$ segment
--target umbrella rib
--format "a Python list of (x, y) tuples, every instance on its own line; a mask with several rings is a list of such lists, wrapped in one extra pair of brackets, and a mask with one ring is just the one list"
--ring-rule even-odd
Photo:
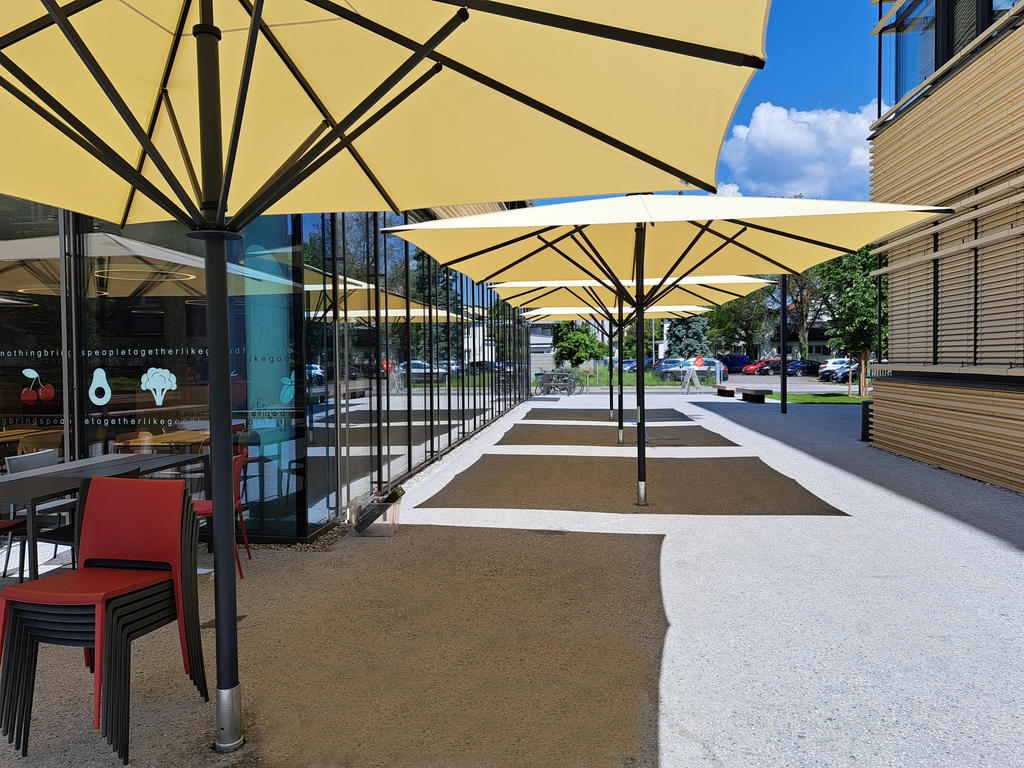
[(557, 226), (547, 226), (533, 231), (526, 234), (520, 235), (499, 243), (460, 257), (446, 263), (445, 265), (449, 266), (469, 260), (477, 257), (532, 238), (558, 228)]
[[(608, 286), (600, 277), (592, 272), (572, 258), (562, 250), (556, 247), (551, 247), (557, 254), (581, 271), (602, 285), (607, 288)], [(608, 273), (604, 273), (606, 277), (610, 278), (614, 281), (614, 277)], [(538, 239), (542, 242), (548, 242), (538, 235)], [(598, 271), (603, 271), (598, 264)]]
[[(438, 73), (441, 69), (440, 65), (435, 65), (358, 126), (355, 130), (332, 148), (325, 152), (285, 184), (284, 191), (275, 197), (266, 198), (272, 186), (284, 182), (284, 174), (291, 173), (287, 163), (270, 179), (259, 190), (232, 218), (229, 227), (236, 231), (244, 227), (273, 204), (326, 164), (338, 154), (351, 146), (354, 141)], [(314, 140), (317, 130), (307, 141)]]
[[(0, 37), (0, 50), (23, 40), (52, 26), (54, 22), (51, 16), (44, 15)], [(62, 7), (66, 16), (71, 16), (96, 4), (102, 0), (76, 0)]]
[[(684, 273), (681, 277), (685, 278), (730, 244), (736, 241), (738, 237), (748, 230), (744, 227), (728, 238), (716, 248), (712, 250), (709, 254), (700, 260), (693, 266)], [(720, 237), (725, 238), (725, 236), (708, 227), (708, 231)], [(740, 245), (737, 241), (737, 245)]]
[[(197, 174), (193, 163), (178, 120), (170, 98), (169, 92), (164, 88), (163, 96), (169, 121), (181, 154), (192, 187), (197, 200), (202, 198)], [(122, 222), (122, 229), (128, 214), (128, 210), (131, 204), (130, 199)], [(142, 163), (140, 160), (139, 168), (140, 172)]]
[[(552, 247), (556, 243), (569, 237), (574, 230), (569, 231), (550, 241), (546, 241), (538, 235), (538, 237), (544, 245), (534, 250), (506, 265), (490, 275), (476, 282), (483, 283), (490, 282), (493, 278), (514, 267), (522, 263), (536, 255)], [(455, 262), (450, 262), (447, 266)]]
[[(261, 17), (259, 23), (260, 31), (296, 82), (323, 117), (326, 123), (333, 127), (337, 125), (337, 121), (272, 30)], [(354, 160), (381, 196), (395, 213), (400, 213), (396, 203), (362, 157), (353, 144), (349, 141), (348, 148)], [(254, 8), (250, 0), (238, 0), (249, 15), (253, 16)], [(285, 165), (285, 169), (309, 148), (306, 144), (301, 151), (293, 155)], [(346, 139), (342, 133), (342, 140)]]
[[(193, 219), (115, 152), (51, 96), (29, 78), (25, 81), (25, 85), (48, 106), (56, 112), (56, 116), (31, 99), (6, 78), (0, 76), (0, 86), (73, 142), (128, 183), (146, 191), (149, 197), (174, 218), (190, 226), (195, 223)], [(20, 79), (23, 73), (6, 58), (0, 53), (0, 63)]]
[[(527, 290), (510, 296), (506, 298), (506, 301), (510, 302), (541, 290), (543, 290), (543, 286), (539, 287), (531, 288)], [(545, 293), (540, 296), (534, 297), (538, 299), (547, 294)], [(558, 290), (556, 288), (550, 290)]]
[[(373, 108), (419, 64), (426, 58), (468, 18), (468, 12), (461, 9), (425, 42), (414, 47), (411, 54), (322, 138), (289, 168), (285, 175), (264, 192), (263, 199), (252, 198), (243, 205), (243, 210), (260, 205), (268, 207), (281, 198), (303, 178), (302, 173), (330, 148), (331, 144), (342, 138), (344, 133), (360, 118)], [(354, 139), (350, 135), (342, 146), (350, 144)], [(54, 0), (41, 0), (50, 4)]]
[(787, 238), (837, 251), (843, 254), (856, 252), (859, 248), (850, 248), (783, 231), (741, 220), (735, 220), (729, 219), (730, 223), (734, 223), (742, 226)]
[(463, 6), (473, 10), (583, 34), (729, 65), (762, 69), (766, 65), (763, 58), (731, 50), (689, 42), (550, 13), (488, 0), (434, 0), (442, 3)]
[[(184, 144), (176, 118), (171, 111), (170, 102), (166, 90), (171, 70), (176, 57), (192, 0), (184, 0), (174, 32), (155, 101), (152, 108), (146, 134), (152, 138), (159, 115), (161, 103), (166, 102), (173, 128), (186, 164), (193, 190), (197, 200), (201, 198), (198, 183)], [(120, 224), (121, 229), (125, 227), (135, 197), (136, 187), (132, 185), (129, 190)], [(135, 166), (136, 171), (141, 174), (146, 156), (141, 148)]]
[(262, 16), (264, 0), (256, 0), (250, 15), (250, 23), (239, 83), (234, 114), (228, 143), (227, 152), (216, 211), (216, 226), (219, 228), (224, 226), (229, 193), (240, 139), (241, 126), (250, 85), (255, 52)]
[[(757, 250), (738, 240), (739, 235), (745, 233), (748, 229), (747, 225), (738, 221), (729, 223), (734, 223), (741, 224), (742, 228), (738, 233), (728, 240), (744, 250), (782, 270), (787, 273), (795, 275), (800, 273), (799, 272), (771, 258)], [(708, 230), (719, 238), (726, 239), (725, 235), (713, 229)]]
[(691, 241), (672, 265), (661, 280), (650, 293), (655, 294), (661, 290), (669, 276), (679, 267), (685, 258), (691, 251), (704, 234), (707, 232), (711, 224), (711, 220), (707, 220), (700, 228)]
[(648, 301), (648, 306), (652, 306), (658, 302), (664, 300), (672, 290), (677, 289), (702, 301), (717, 307), (721, 307), (723, 303), (717, 302), (691, 289), (682, 287), (679, 283), (683, 278), (679, 278), (670, 285), (666, 286), (664, 290), (656, 294), (653, 298)]
[[(526, 302), (533, 301), (537, 301), (559, 290), (559, 287), (553, 287), (537, 296), (533, 297), (518, 306), (531, 306)], [(518, 297), (509, 297), (505, 302), (510, 302)], [(539, 289), (532, 289), (529, 293)]]
[[(428, 57), (457, 73), (595, 139), (698, 188), (712, 193), (716, 191), (715, 185), (700, 179), (573, 117), (449, 57), (433, 51)], [(330, 0), (305, 0), (310, 4), (338, 16), (403, 47), (414, 49), (418, 44), (413, 40), (385, 26), (370, 20)]]
[(40, 0), (95, 81), (136, 139), (146, 150), (152, 161), (189, 214), (199, 223), (203, 220), (200, 210), (186, 192), (156, 147), (147, 135), (102, 68), (55, 0)]
[[(628, 294), (624, 286), (590, 239), (582, 227), (579, 231), (580, 236), (589, 247), (589, 252), (574, 236), (573, 241), (577, 246), (600, 270), (602, 267), (604, 272), (614, 286), (616, 290), (624, 295)], [(632, 305), (635, 303), (627, 297), (626, 301)]]

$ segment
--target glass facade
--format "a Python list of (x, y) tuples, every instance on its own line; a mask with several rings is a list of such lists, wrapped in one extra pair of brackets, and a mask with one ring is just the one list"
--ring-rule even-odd
[[(382, 492), (521, 400), (528, 392), (528, 326), (494, 294), (379, 230), (403, 220), (391, 213), (264, 216), (250, 225), (229, 252), (229, 276), (233, 422), (237, 452), (247, 455), (242, 495), (248, 534), (255, 539), (306, 539), (347, 516), (350, 506), (372, 492)], [(207, 452), (209, 409), (205, 283), (201, 245), (175, 223), (118, 226), (15, 199), (0, 198), (0, 320), (6, 332), (0, 346), (1, 447), (4, 456), (54, 447), (64, 459), (114, 452)], [(199, 467), (184, 473), (197, 497), (207, 493)]]
[[(944, 64), (961, 51), (1008, 11), (1019, 4), (1020, 0), (913, 0), (899, 10), (893, 22), (882, 32), (893, 32), (894, 41), (889, 48), (894, 61), (893, 73), (894, 85), (893, 94), (896, 101), (902, 99)], [(880, 101), (886, 101), (886, 93), (879, 93)], [(883, 91), (887, 91), (887, 84), (882, 84)]]

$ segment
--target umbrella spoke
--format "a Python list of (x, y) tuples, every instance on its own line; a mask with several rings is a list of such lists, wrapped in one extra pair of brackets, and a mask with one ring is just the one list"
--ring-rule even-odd
[[(737, 239), (749, 229), (745, 224), (742, 229), (726, 241), (731, 242), (738, 247), (746, 251), (752, 255), (780, 269), (784, 272), (795, 275), (800, 273), (799, 272), (771, 258), (757, 250), (742, 242)], [(713, 229), (709, 229), (710, 232), (719, 238), (726, 239), (725, 235)]]
[(546, 226), (523, 235), (518, 236), (444, 263), (449, 266), (469, 260), (506, 247), (532, 238), (558, 228), (557, 226)]
[(4, 55), (0, 53), (0, 64), (20, 80), (36, 97), (57, 114), (52, 114), (5, 78), (0, 75), (0, 86), (70, 140), (128, 183), (141, 189), (161, 208), (174, 218), (190, 226), (195, 223), (191, 217), (159, 190), (48, 93), (18, 68)]
[[(552, 245), (552, 249), (565, 260), (605, 287), (611, 288), (599, 277), (572, 258), (562, 250)], [(602, 269), (600, 265), (595, 263), (598, 269), (605, 277), (615, 281), (615, 278), (613, 274)], [(547, 242), (543, 238), (538, 236), (542, 242)], [(575, 241), (574, 235), (570, 234), (574, 241)]]
[(123, 121), (149, 156), (160, 173), (183, 205), (185, 209), (196, 222), (202, 221), (202, 214), (194, 201), (190, 198), (177, 178), (129, 108), (88, 47), (71, 24), (68, 18), (54, 0), (41, 0), (62, 33)]
[[(545, 103), (540, 101), (443, 54), (433, 52), (427, 57), (457, 73), (597, 140), (696, 187), (709, 192), (716, 192), (715, 184), (700, 179), (606, 133)], [(383, 25), (366, 18), (330, 0), (305, 0), (310, 4), (338, 16), (403, 47), (415, 50), (418, 45), (415, 41)]]
[(234, 168), (240, 137), (242, 121), (250, 83), (255, 52), (262, 15), (264, 0), (256, 0), (250, 13), (251, 19), (246, 45), (227, 151), (216, 214), (216, 226), (223, 227)]
[(247, 216), (250, 208), (264, 210), (282, 197), (304, 178), (303, 172), (323, 155), (336, 141), (341, 140), (343, 147), (351, 144), (353, 137), (344, 137), (345, 132), (376, 105), (426, 58), (468, 18), (468, 12), (461, 8), (454, 16), (424, 43), (416, 45), (411, 55), (385, 79), (309, 150), (292, 165), (283, 177), (265, 191), (261, 197), (251, 199), (242, 206)]
[[(554, 250), (553, 246), (560, 241), (564, 240), (571, 235), (574, 229), (571, 229), (551, 241), (547, 241), (538, 234), (537, 239), (543, 243), (544, 245), (520, 257), (511, 263), (504, 266), (496, 272), (491, 273), (477, 282), (482, 283), (490, 283), (500, 274), (507, 271), (513, 267), (519, 265), (527, 259), (534, 258), (537, 254), (542, 253), (550, 248)], [(446, 267), (451, 264), (445, 264)]]
[[(230, 223), (230, 228), (239, 231), (273, 204), (347, 148), (351, 147), (353, 142), (412, 94), (420, 88), (440, 71), (441, 65), (435, 65), (364, 121), (350, 134), (337, 143), (333, 148), (325, 152), (287, 183), (280, 195), (268, 197), (270, 188), (275, 184), (284, 183), (284, 174), (289, 173), (290, 167), (287, 163), (277, 172), (276, 176), (263, 185), (257, 193), (235, 214)], [(324, 129), (321, 125), (306, 142), (310, 142)], [(301, 153), (297, 150), (293, 157)]]
[(434, 0), (443, 3), (461, 6), (477, 11), (612, 40), (729, 65), (764, 69), (765, 59), (743, 53), (620, 28), (593, 22), (489, 0)]
[[(299, 86), (323, 117), (326, 125), (336, 127), (338, 122), (299, 68), (271, 28), (260, 17), (259, 29), (285, 67)], [(393, 199), (356, 149), (353, 143), (348, 141), (348, 150), (354, 160), (377, 191), (395, 213), (401, 213)], [(311, 145), (315, 138), (311, 138), (308, 143), (290, 157), (273, 178), (277, 178), (295, 162)], [(254, 12), (254, 7), (250, 0), (238, 0), (242, 6), (251, 17)], [(258, 191), (263, 193), (267, 184)], [(345, 137), (342, 133), (341, 140), (345, 142)]]
[[(186, 143), (175, 111), (172, 104), (169, 93), (165, 90), (162, 95), (166, 105), (167, 116), (179, 148), (179, 151), (195, 195), (197, 199), (201, 199), (201, 193), (197, 173)], [(122, 229), (127, 219), (131, 202), (130, 198), (121, 223)]]
[(707, 231), (726, 239), (722, 243), (685, 272), (682, 277), (688, 276), (714, 256), (736, 241), (738, 237), (746, 231), (745, 227), (730, 237), (726, 238), (708, 227)]
[(703, 224), (697, 233), (668, 270), (665, 272), (665, 276), (661, 280), (650, 293), (658, 293), (667, 280), (676, 270), (706, 232), (712, 223), (708, 221)]
[[(48, 13), (0, 37), (0, 50), (12, 45), (48, 28), (54, 24), (53, 19)], [(76, 0), (62, 7), (65, 15), (69, 17), (100, 2), (102, 0)]]
[(859, 247), (849, 247), (837, 245), (807, 237), (775, 229), (765, 226), (741, 220), (730, 220), (730, 223), (734, 223), (742, 226), (813, 245), (834, 250), (842, 254), (853, 253), (857, 251)]
[(575, 244), (593, 262), (602, 264), (606, 273), (617, 290), (625, 297), (627, 302), (633, 305), (633, 301), (628, 296), (628, 292), (615, 273), (608, 264), (586, 233), (584, 229), (580, 229), (579, 235), (587, 245), (589, 249), (583, 247), (578, 240), (574, 239)]
[[(160, 112), (161, 104), (166, 103), (169, 119), (187, 170), (196, 200), (202, 199), (196, 174), (187, 150), (178, 122), (171, 106), (169, 96), (166, 90), (171, 70), (177, 55), (192, 0), (183, 0), (182, 6), (172, 39), (147, 127), (146, 135), (152, 138)], [(137, 188), (133, 185), (129, 191), (120, 223), (121, 228), (125, 228)], [(146, 154), (141, 150), (135, 166), (137, 172), (141, 173), (145, 162)]]

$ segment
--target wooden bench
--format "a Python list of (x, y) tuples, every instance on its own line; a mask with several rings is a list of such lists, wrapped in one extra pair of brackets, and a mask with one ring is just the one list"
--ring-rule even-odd
[(765, 396), (773, 393), (772, 389), (766, 388), (736, 387), (736, 391), (740, 393), (743, 400), (749, 402), (765, 404)]
[(718, 396), (732, 398), (735, 396), (736, 387), (734, 386), (722, 384), (716, 384), (714, 387)]

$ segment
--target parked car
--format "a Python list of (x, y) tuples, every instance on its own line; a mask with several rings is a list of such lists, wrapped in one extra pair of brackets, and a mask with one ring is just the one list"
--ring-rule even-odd
[(404, 375), (408, 371), (412, 381), (425, 380), (428, 376), (432, 375), (436, 378), (442, 378), (446, 376), (448, 372), (442, 367), (438, 366), (432, 367), (425, 362), (418, 360), (414, 360), (407, 362), (404, 361), (398, 365), (399, 372)]
[(324, 386), (326, 383), (326, 375), (321, 365), (313, 363), (306, 363), (306, 377), (308, 382), (314, 386)]
[(818, 375), (819, 380), (827, 381), (832, 380), (832, 376), (837, 369), (847, 366), (851, 363), (850, 358), (833, 358), (826, 361), (819, 366)]
[[(655, 372), (663, 381), (682, 381), (687, 369), (694, 367), (697, 358), (688, 358), (683, 360), (675, 358), (676, 365), (666, 365)], [(728, 370), (722, 361), (705, 357), (703, 365), (697, 368), (698, 372), (715, 371), (716, 380), (728, 381)]]
[(744, 372), (755, 375), (778, 374), (781, 364), (778, 358), (769, 358), (756, 362), (758, 363), (744, 367)]
[(652, 370), (656, 373), (664, 369), (676, 367), (680, 365), (684, 360), (680, 358), (665, 357), (658, 360), (653, 364)]
[(766, 363), (770, 361), (770, 359), (762, 359), (755, 362), (750, 363), (742, 367), (741, 372), (744, 374), (755, 374), (758, 368), (762, 366)]
[(721, 362), (725, 365), (727, 371), (731, 373), (738, 373), (742, 372), (743, 368), (751, 363), (749, 356), (745, 355), (728, 355), (721, 358)]
[(856, 379), (859, 375), (859, 363), (855, 363), (851, 366), (847, 366), (841, 369), (833, 375), (833, 381), (843, 384), (849, 383), (851, 378)]
[(807, 360), (796, 360), (788, 364), (787, 369), (787, 375), (801, 377), (815, 375), (817, 374), (820, 366), (819, 362)]

